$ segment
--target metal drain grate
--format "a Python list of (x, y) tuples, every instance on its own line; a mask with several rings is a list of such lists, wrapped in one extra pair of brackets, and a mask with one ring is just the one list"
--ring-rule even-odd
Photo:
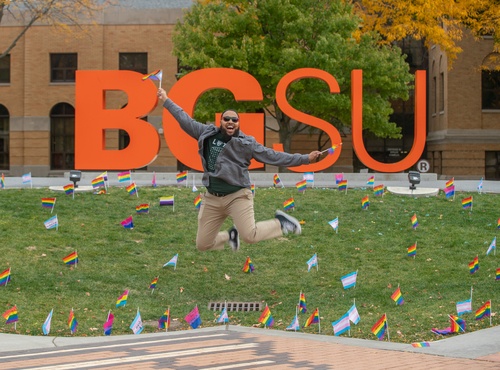
[(226, 304), (227, 306), (227, 311), (261, 311), (261, 302), (210, 302), (207, 309), (214, 311), (219, 311), (223, 309)]

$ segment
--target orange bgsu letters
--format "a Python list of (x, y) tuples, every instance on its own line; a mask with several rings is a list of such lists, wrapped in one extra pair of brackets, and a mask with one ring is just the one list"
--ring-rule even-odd
[[(323, 130), (330, 138), (332, 144), (340, 145), (341, 140), (340, 135), (337, 129), (332, 125), (325, 121), (313, 116), (304, 113), (297, 110), (290, 105), (286, 99), (286, 90), (291, 83), (299, 79), (306, 78), (317, 78), (323, 80), (328, 84), (331, 93), (339, 93), (340, 89), (338, 84), (334, 77), (328, 73), (318, 69), (304, 68), (292, 71), (283, 77), (278, 84), (276, 91), (276, 99), (279, 106), (282, 111), (291, 118), (301, 122)], [(333, 155), (329, 155), (317, 163), (288, 168), (296, 172), (315, 172), (323, 170), (333, 165), (340, 155), (341, 147), (339, 146)]]
[(372, 170), (380, 172), (401, 172), (409, 168), (417, 162), (422, 154), (425, 146), (426, 138), (426, 72), (421, 70), (416, 72), (415, 81), (415, 96), (414, 141), (412, 148), (408, 155), (399, 162), (387, 164), (374, 160), (368, 153), (365, 148), (362, 135), (362, 70), (353, 70), (351, 73), (351, 94), (352, 136), (354, 149), (360, 161)]
[[(254, 77), (243, 71), (226, 68), (211, 68), (194, 71), (184, 76), (176, 83), (168, 93), (169, 97), (186, 111), (189, 115), (193, 116), (195, 105), (200, 95), (208, 90), (217, 88), (226, 89), (233, 93), (236, 101), (259, 101), (263, 99), (262, 91), (258, 82)], [(163, 124), (166, 141), (173, 155), (181, 162), (189, 167), (199, 171), (203, 171), (201, 160), (198, 153), (197, 141), (186, 134), (172, 115), (164, 108), (163, 117)], [(247, 134), (255, 137), (258, 142), (263, 143), (264, 137), (264, 115), (260, 113), (239, 113), (241, 130)], [(252, 160), (250, 169), (263, 168), (262, 164)], [(215, 118), (217, 123), (221, 121), (218, 113)]]
[[(110, 170), (131, 169), (143, 167), (155, 160), (160, 148), (159, 136), (154, 127), (150, 124), (139, 118), (147, 115), (157, 106), (156, 86), (150, 81), (142, 81), (137, 72), (129, 71), (82, 71), (76, 71), (75, 111), (77, 112), (75, 119), (75, 168), (82, 170)], [(105, 150), (105, 129), (121, 129), (126, 131), (131, 139), (128, 146), (121, 150)], [(128, 103), (123, 109), (105, 109), (105, 91), (117, 90), (124, 91), (128, 96)]]

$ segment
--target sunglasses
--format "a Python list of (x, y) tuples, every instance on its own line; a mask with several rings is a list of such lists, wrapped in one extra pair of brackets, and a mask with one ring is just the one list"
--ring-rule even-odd
[(232, 117), (224, 116), (222, 119), (226, 122), (233, 121), (231, 122), (235, 123), (239, 121), (239, 118), (237, 117)]

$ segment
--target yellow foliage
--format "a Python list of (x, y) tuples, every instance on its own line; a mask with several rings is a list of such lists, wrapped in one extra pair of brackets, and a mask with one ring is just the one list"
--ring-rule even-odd
[(463, 37), (463, 30), (468, 29), (476, 39), (488, 35), (493, 35), (495, 42), (494, 51), (500, 51), (500, 0), (404, 0), (354, 0), (353, 2), (356, 12), (363, 21), (363, 32), (377, 31), (383, 36), (383, 42), (389, 43), (409, 37), (413, 37), (417, 39), (424, 39), (427, 46), (438, 45), (448, 54), (448, 59), (451, 64), (462, 50), (457, 44)]

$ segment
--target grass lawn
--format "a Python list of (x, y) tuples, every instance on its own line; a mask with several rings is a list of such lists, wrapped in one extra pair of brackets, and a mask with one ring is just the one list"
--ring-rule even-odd
[[(7, 189), (0, 191), (2, 214), (0, 221), (0, 272), (11, 267), (11, 281), (0, 287), (0, 314), (17, 305), (19, 320), (16, 325), (0, 323), (0, 332), (42, 335), (42, 325), (50, 311), (54, 309), (50, 335), (69, 336), (68, 317), (72, 308), (79, 324), (75, 336), (103, 336), (102, 326), (110, 309), (115, 316), (112, 335), (130, 333), (129, 327), (139, 308), (146, 332), (157, 332), (157, 319), (170, 307), (172, 321), (170, 330), (184, 330), (190, 328), (183, 318), (197, 305), (200, 312), (203, 327), (212, 326), (220, 313), (207, 309), (210, 301), (259, 302), (269, 306), (275, 322), (273, 329), (284, 330), (293, 319), (300, 292), (305, 293), (308, 312), (298, 316), (301, 326), (317, 307), (322, 321), (300, 331), (333, 335), (332, 322), (338, 320), (355, 303), (361, 319), (358, 325), (351, 325), (350, 336), (357, 338), (376, 339), (370, 328), (386, 312), (391, 341), (407, 343), (438, 339), (431, 329), (449, 327), (449, 314), (456, 314), (456, 303), (469, 299), (473, 286), (472, 311), (461, 316), (467, 323), (467, 332), (489, 327), (489, 318), (476, 322), (473, 312), (490, 299), (492, 303), (492, 324), (498, 325), (497, 311), (500, 306), (500, 282), (495, 279), (496, 268), (500, 268), (500, 256), (485, 253), (494, 237), (498, 235), (499, 194), (457, 193), (454, 201), (446, 199), (442, 192), (436, 197), (415, 198), (386, 194), (382, 197), (375, 197), (371, 188), (341, 192), (335, 189), (308, 189), (300, 195), (295, 188), (256, 188), (255, 211), (257, 221), (273, 217), (276, 209), (283, 209), (283, 202), (293, 196), (296, 205), (291, 214), (304, 222), (302, 236), (292, 235), (251, 245), (243, 243), (239, 251), (198, 252), (195, 247), (197, 212), (192, 202), (197, 194), (184, 187), (139, 187), (139, 197), (129, 195), (124, 188), (112, 187), (107, 194), (77, 193), (74, 198), (48, 189)], [(230, 325), (258, 326), (259, 312), (231, 312), (229, 313)], [(356, 287), (345, 290), (339, 278), (354, 271), (358, 272)], [(65, 265), (62, 258), (76, 250), (80, 259), (77, 266)], [(53, 213), (40, 205), (43, 197), (57, 197)], [(44, 222), (57, 213), (59, 229), (45, 230)], [(159, 197), (175, 195), (175, 206), (159, 207)], [(127, 288), (130, 293), (125, 307), (115, 308), (116, 300)], [(399, 307), (390, 297), (399, 285), (405, 303)], [(473, 195), (473, 212), (462, 209), (461, 199)], [(136, 214), (135, 207), (142, 203), (150, 203), (150, 214)], [(253, 273), (244, 273), (242, 269), (248, 255), (256, 268)], [(129, 216), (133, 217), (134, 229), (125, 229), (119, 223)], [(480, 268), (470, 275), (468, 265), (478, 255)], [(317, 252), (319, 264), (308, 272), (307, 262)], [(417, 242), (417, 257), (407, 257), (407, 248)], [(178, 253), (177, 268), (162, 266)], [(370, 205), (366, 211), (361, 208), (361, 198), (369, 195)], [(339, 221), (338, 233), (327, 223), (337, 217)], [(153, 293), (149, 285), (156, 276), (159, 281)], [(416, 214), (419, 226), (412, 229), (411, 217)], [(223, 227), (227, 229), (232, 225), (228, 219)]]

